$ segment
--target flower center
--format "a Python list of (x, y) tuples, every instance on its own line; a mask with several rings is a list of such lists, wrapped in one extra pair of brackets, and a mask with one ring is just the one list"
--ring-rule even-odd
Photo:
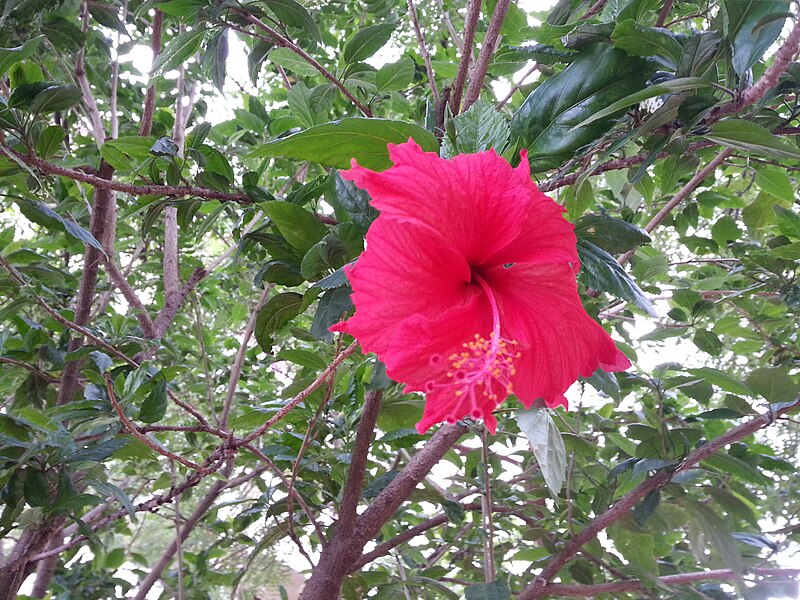
[[(484, 416), (480, 400), (484, 403), (489, 400), (496, 404), (500, 402), (513, 392), (511, 377), (516, 374), (515, 360), (521, 356), (516, 349), (518, 344), (516, 340), (508, 340), (501, 337), (500, 316), (495, 296), (487, 282), (479, 275), (473, 273), (473, 280), (479, 284), (491, 307), (493, 328), (488, 339), (476, 333), (473, 340), (464, 343), (462, 351), (451, 355), (448, 359), (451, 363), (451, 367), (446, 376), (451, 380), (447, 385), (455, 388), (454, 395), (458, 398), (466, 398), (471, 416), (476, 419)], [(498, 397), (498, 389), (503, 390), (503, 398)]]

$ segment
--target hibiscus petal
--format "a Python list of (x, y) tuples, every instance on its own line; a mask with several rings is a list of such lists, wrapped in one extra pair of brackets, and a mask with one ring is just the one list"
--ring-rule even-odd
[(484, 264), (487, 258), (513, 241), (519, 235), (523, 218), (527, 215), (534, 197), (534, 188), (525, 167), (514, 169), (493, 151), (458, 156), (449, 160), (442, 159), (434, 153), (425, 153), (414, 141), (398, 145), (389, 145), (390, 154), (395, 166), (384, 172), (374, 172), (359, 166), (354, 161), (352, 169), (340, 172), (341, 176), (352, 181), (369, 192), (372, 198), (371, 204), (385, 215), (422, 222), (439, 232), (471, 265)]
[(622, 371), (630, 366), (628, 359), (620, 352), (607, 332), (586, 313), (580, 301), (574, 274), (567, 264), (519, 265), (508, 269), (494, 268), (485, 275), (500, 304), (504, 336), (519, 341), (520, 355), (516, 363), (516, 373), (512, 379), (516, 395), (528, 407), (538, 398), (543, 398), (549, 406), (567, 405), (563, 393), (580, 376), (589, 377), (599, 366), (609, 371)]
[(367, 235), (367, 249), (347, 273), (354, 290), (352, 298), (357, 309), (355, 315), (345, 322), (334, 326), (331, 330), (347, 332), (357, 338), (365, 350), (384, 355), (392, 344), (399, 342), (395, 339), (404, 320), (414, 315), (435, 317), (447, 311), (450, 307), (464, 302), (470, 279), (470, 271), (467, 262), (437, 232), (415, 223), (401, 221), (382, 215), (372, 225)]

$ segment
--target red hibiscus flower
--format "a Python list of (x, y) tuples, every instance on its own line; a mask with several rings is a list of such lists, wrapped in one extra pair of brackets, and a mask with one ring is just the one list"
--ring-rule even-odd
[(564, 393), (579, 375), (590, 376), (598, 367), (615, 372), (631, 366), (604, 329), (584, 312), (574, 279), (579, 266), (573, 227), (562, 215), (563, 209), (532, 184), (527, 159), (514, 169), (493, 151), (444, 159), (409, 142), (388, 148), (394, 166), (383, 172), (374, 172), (356, 165), (340, 174), (371, 194), (373, 206), (381, 212), (368, 231), (366, 250), (347, 274), (352, 286), (356, 315), (331, 329), (352, 334), (366, 351), (373, 352), (386, 364), (388, 376), (406, 384), (405, 391), (426, 393), (425, 414), (416, 429), (421, 433), (440, 421), (454, 422), (463, 417), (482, 418), (492, 434), (497, 430), (493, 410), (513, 392), (527, 408), (539, 397), (550, 406), (567, 405)]

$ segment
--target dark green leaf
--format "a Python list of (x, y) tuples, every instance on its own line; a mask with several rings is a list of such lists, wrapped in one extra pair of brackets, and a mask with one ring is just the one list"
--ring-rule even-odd
[(413, 60), (407, 57), (405, 57), (394, 63), (386, 64), (377, 71), (376, 76), (376, 85), (378, 91), (397, 91), (405, 89), (410, 85), (413, 80), (415, 72), (415, 64)]
[(560, 164), (573, 157), (576, 150), (598, 139), (612, 127), (617, 117), (624, 113), (624, 109), (586, 126), (574, 127), (580, 122), (624, 97), (643, 89), (654, 69), (643, 59), (631, 56), (607, 44), (596, 44), (583, 52), (560, 73), (547, 79), (533, 91), (513, 117), (511, 124), (512, 136), (528, 149), (532, 167), (537, 172)]
[(782, 367), (764, 367), (753, 370), (747, 378), (747, 386), (771, 403), (786, 402), (791, 402), (796, 400), (800, 394), (800, 387), (792, 378), (786, 368)]
[(55, 212), (46, 205), (37, 200), (25, 198), (14, 198), (21, 212), (30, 220), (49, 229), (53, 229), (64, 232), (84, 243), (94, 247), (99, 250), (103, 250), (102, 244), (93, 237), (90, 232), (74, 222), (63, 217)]
[(55, 124), (44, 129), (39, 136), (36, 145), (36, 152), (38, 156), (45, 159), (57, 153), (66, 136), (66, 130), (62, 127)]
[(776, 214), (777, 221), (780, 231), (786, 236), (792, 239), (800, 239), (800, 215), (791, 210), (782, 207), (778, 205), (774, 205), (773, 208)]
[(332, 171), (332, 177), (334, 178), (335, 194), (335, 202), (350, 218), (362, 231), (366, 232), (370, 225), (378, 217), (378, 211), (370, 205), (370, 197), (368, 192), (357, 187), (352, 181), (343, 179), (337, 171)]
[(698, 329), (693, 338), (694, 344), (700, 349), (713, 356), (718, 356), (721, 352), (724, 346), (722, 340), (712, 331), (702, 329)]
[(259, 345), (266, 353), (271, 353), (273, 344), (272, 335), (285, 326), (300, 313), (303, 302), (303, 296), (295, 292), (287, 292), (271, 297), (258, 312), (254, 334)]
[(281, 233), (292, 246), (304, 254), (325, 236), (328, 231), (327, 227), (314, 215), (300, 206), (285, 201), (271, 201), (263, 204), (265, 211)]
[(320, 30), (312, 16), (304, 6), (295, 0), (262, 0), (264, 4), (273, 11), (280, 21), (286, 24), (300, 29), (309, 34), (316, 40), (322, 42)]
[(312, 324), (311, 331), (312, 335), (316, 338), (323, 341), (329, 342), (333, 341), (333, 333), (329, 331), (330, 326), (341, 321), (344, 317), (353, 307), (349, 288), (336, 288), (327, 291), (321, 296), (317, 310)]
[(86, 482), (97, 491), (106, 496), (111, 496), (116, 497), (126, 510), (127, 510), (129, 515), (134, 522), (136, 521), (136, 511), (130, 499), (124, 491), (115, 485), (105, 480), (90, 479)]
[(511, 600), (512, 596), (507, 582), (502, 578), (490, 583), (481, 583), (468, 586), (464, 590), (466, 600)]
[(41, 35), (30, 39), (21, 46), (12, 48), (0, 48), (0, 76), (3, 76), (13, 65), (34, 55), (45, 36)]
[(271, 142), (258, 147), (249, 155), (251, 158), (279, 156), (316, 162), (326, 166), (342, 168), (349, 168), (351, 159), (356, 159), (361, 166), (375, 170), (382, 170), (391, 166), (387, 147), (389, 143), (400, 144), (412, 138), (426, 151), (438, 152), (438, 141), (431, 133), (413, 123), (383, 119), (346, 118), (339, 121), (316, 126), (282, 139)]
[(634, 56), (657, 56), (667, 60), (673, 67), (677, 65), (683, 51), (681, 44), (665, 29), (644, 26), (637, 23), (631, 18), (618, 23), (615, 27), (611, 37), (617, 47)]
[(177, 68), (200, 49), (200, 45), (206, 32), (203, 28), (199, 28), (180, 33), (170, 40), (161, 54), (159, 54), (153, 63), (151, 70), (151, 75), (157, 75)]
[(33, 469), (27, 469), (25, 473), (25, 478), (23, 486), (23, 490), (26, 502), (32, 507), (43, 507), (51, 504), (51, 490), (47, 479), (45, 475), (42, 471)]
[(154, 378), (151, 391), (141, 405), (138, 417), (139, 420), (145, 423), (155, 423), (160, 421), (166, 413), (168, 404), (167, 389), (167, 382), (163, 375), (159, 375)]
[(610, 253), (623, 253), (650, 242), (650, 237), (645, 231), (634, 225), (625, 221), (603, 214), (599, 215), (586, 215), (577, 220), (575, 224), (575, 235), (579, 238), (598, 246)]
[(499, 155), (504, 151), (508, 143), (510, 132), (509, 125), (502, 113), (498, 112), (493, 104), (482, 100), (475, 103), (465, 112), (452, 118), (446, 127), (448, 134), (444, 141), (443, 149), (446, 156), (453, 156), (464, 153), (474, 153), (492, 149), (496, 150)]
[(595, 289), (605, 291), (619, 298), (631, 301), (638, 307), (651, 315), (655, 315), (652, 305), (643, 292), (612, 255), (588, 241), (579, 239), (577, 243), (578, 253), (581, 265), (581, 271), (580, 275), (587, 285)]
[(109, 458), (113, 454), (128, 443), (128, 439), (120, 437), (116, 437), (97, 444), (89, 445), (67, 456), (64, 460), (65, 463), (94, 462), (102, 462)]
[(388, 23), (374, 25), (360, 28), (344, 47), (343, 56), (345, 63), (352, 64), (362, 61), (370, 57), (387, 43), (397, 26), (396, 24)]
[(723, 5), (728, 24), (728, 38), (733, 50), (733, 59), (732, 64), (737, 74), (742, 75), (759, 60), (780, 34), (791, 3), (787, 0), (724, 0)]

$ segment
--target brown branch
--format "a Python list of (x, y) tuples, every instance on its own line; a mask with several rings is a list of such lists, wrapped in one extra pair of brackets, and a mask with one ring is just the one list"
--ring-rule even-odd
[(465, 110), (469, 108), (479, 97), (484, 80), (499, 37), (499, 33), (510, 4), (510, 0), (498, 0), (496, 4), (490, 23), (481, 45), (481, 49), (468, 87), (465, 99)]
[[(86, 250), (76, 303), (74, 323), (81, 328), (89, 322), (98, 276), (98, 268), (103, 259), (103, 251), (87, 244)], [(113, 192), (107, 189), (95, 189), (90, 225), (90, 232), (96, 240), (106, 240), (106, 232), (111, 220), (111, 215), (115, 208), (115, 198)], [(57, 400), (57, 404), (62, 405), (71, 401), (76, 390), (80, 360), (73, 360), (66, 363), (62, 372), (61, 383)], [(73, 352), (83, 345), (83, 337), (76, 337), (71, 339), (68, 345), (68, 352)], [(113, 170), (107, 163), (102, 162), (100, 179), (110, 178)]]
[[(707, 177), (715, 171), (733, 152), (733, 148), (725, 148), (711, 161), (702, 168), (698, 170), (695, 174), (667, 204), (659, 210), (657, 214), (652, 218), (644, 228), (648, 233), (653, 231), (666, 217), (671, 211), (688, 197), (702, 182)], [(634, 254), (636, 250), (630, 250), (620, 257), (619, 262), (621, 265), (626, 263)]]
[(356, 572), (368, 564), (379, 558), (388, 554), (394, 548), (433, 528), (437, 527), (448, 522), (448, 517), (444, 514), (431, 518), (413, 527), (406, 529), (398, 535), (378, 545), (371, 551), (362, 555), (351, 567), (350, 573)]
[(338, 88), (366, 117), (373, 117), (372, 111), (367, 106), (362, 103), (349, 91), (341, 81), (317, 61), (296, 44), (262, 21), (246, 10), (234, 7), (229, 7), (229, 10), (243, 17), (250, 23), (267, 33), (277, 46), (287, 48), (299, 56), (320, 73), (324, 77)]
[[(156, 97), (156, 85), (152, 83), (147, 89), (144, 103), (144, 107), (140, 124), (139, 135), (143, 137), (147, 137), (151, 135)], [(156, 9), (153, 17), (151, 41), (152, 59), (154, 62), (161, 51), (161, 46), (164, 15), (159, 9)]]
[(672, 8), (673, 4), (673, 0), (665, 0), (655, 25), (657, 27), (663, 27)]
[[(102, 121), (96, 99), (91, 89), (85, 69), (85, 48), (82, 47), (76, 56), (75, 69), (75, 75), (82, 92), (83, 100), (93, 137), (98, 148), (102, 146), (105, 141), (106, 133)], [(88, 2), (84, 0), (81, 10), (82, 20), (82, 30), (85, 34), (89, 28), (89, 13)]]
[(7, 364), (16, 366), (27, 370), (49, 383), (56, 383), (60, 380), (42, 371), (33, 365), (7, 357), (0, 357), (0, 364)]
[(7, 146), (2, 147), (16, 158), (29, 165), (34, 167), (47, 174), (63, 176), (73, 180), (88, 184), (97, 189), (106, 189), (138, 196), (143, 195), (174, 197), (192, 196), (209, 200), (219, 200), (247, 204), (251, 204), (252, 200), (244, 194), (221, 192), (216, 190), (191, 186), (150, 185), (152, 184), (136, 185), (123, 183), (74, 169), (57, 166), (32, 155), (27, 155), (19, 153)]
[(123, 273), (122, 273), (111, 255), (105, 257), (106, 271), (113, 285), (119, 289), (128, 303), (134, 310), (135, 316), (146, 337), (149, 339), (157, 338), (154, 324), (146, 308), (143, 304)]
[(314, 390), (325, 382), (339, 367), (344, 360), (356, 351), (358, 345), (355, 341), (342, 351), (334, 358), (326, 369), (322, 371), (318, 377), (304, 390), (299, 393), (261, 426), (257, 429), (242, 439), (237, 441), (237, 446), (241, 446), (249, 443), (256, 439), (265, 433), (276, 423), (282, 419), (295, 407), (306, 399)]
[[(590, 585), (572, 584), (552, 584), (547, 586), (547, 595), (553, 597), (569, 597), (592, 598), (602, 594), (625, 592), (636, 592), (646, 589), (642, 581), (638, 580), (626, 580), (622, 581)], [(667, 586), (688, 584), (710, 580), (733, 581), (740, 579), (741, 574), (729, 569), (712, 570), (663, 576), (656, 579), (661, 584)], [(754, 575), (770, 577), (781, 577), (796, 578), (800, 573), (800, 569), (766, 568), (756, 568), (749, 571)]]
[(267, 299), (272, 288), (272, 285), (265, 287), (252, 310), (244, 331), (242, 335), (242, 341), (232, 364), (228, 387), (223, 405), (223, 410), (219, 424), (222, 429), (227, 429), (229, 417), (235, 395), (242, 372), (244, 361), (249, 344), (255, 328), (259, 310), (263, 306)]
[(579, 533), (569, 541), (559, 553), (552, 557), (542, 571), (528, 587), (518, 596), (518, 600), (533, 600), (550, 594), (548, 587), (549, 583), (568, 562), (581, 550), (582, 546), (591, 540), (598, 534), (622, 518), (643, 499), (650, 493), (663, 487), (671, 481), (675, 475), (692, 468), (701, 461), (728, 445), (744, 438), (771, 424), (780, 416), (800, 406), (800, 399), (792, 405), (784, 407), (777, 411), (767, 411), (735, 427), (693, 451), (672, 471), (661, 470), (620, 499), (610, 508), (592, 521)]
[(441, 102), (434, 76), (430, 55), (428, 51), (426, 41), (421, 29), (417, 13), (416, 7), (413, 0), (407, 0), (407, 4), (411, 21), (413, 26), (421, 54), (424, 62), (429, 83), (431, 90), (434, 103), (438, 110)]
[(524, 81), (537, 70), (538, 70), (540, 66), (538, 62), (534, 62), (530, 69), (524, 73), (503, 99), (496, 105), (496, 110), (500, 110), (504, 107), (517, 91), (519, 91)]
[(606, 4), (607, 0), (597, 0), (586, 12), (582, 15), (581, 20), (587, 20), (593, 17), (601, 12)]
[(481, 0), (469, 0), (465, 22), (465, 27), (464, 40), (462, 48), (462, 54), (455, 82), (453, 88), (451, 105), (453, 114), (458, 114), (460, 111), (460, 105), (473, 55), (473, 49), (478, 20), (480, 16)]
[(382, 390), (375, 390), (367, 394), (356, 434), (351, 463), (346, 482), (344, 486), (337, 524), (337, 535), (349, 537), (352, 533), (357, 516), (356, 512), (361, 496), (366, 470), (370, 446), (374, 437), (376, 424), (383, 394)]
[(201, 470), (200, 466), (189, 460), (179, 456), (162, 447), (148, 438), (145, 434), (141, 433), (135, 424), (129, 420), (124, 411), (117, 401), (111, 376), (106, 372), (104, 376), (106, 384), (106, 388), (109, 398), (114, 409), (123, 425), (128, 432), (155, 452), (194, 470)]

